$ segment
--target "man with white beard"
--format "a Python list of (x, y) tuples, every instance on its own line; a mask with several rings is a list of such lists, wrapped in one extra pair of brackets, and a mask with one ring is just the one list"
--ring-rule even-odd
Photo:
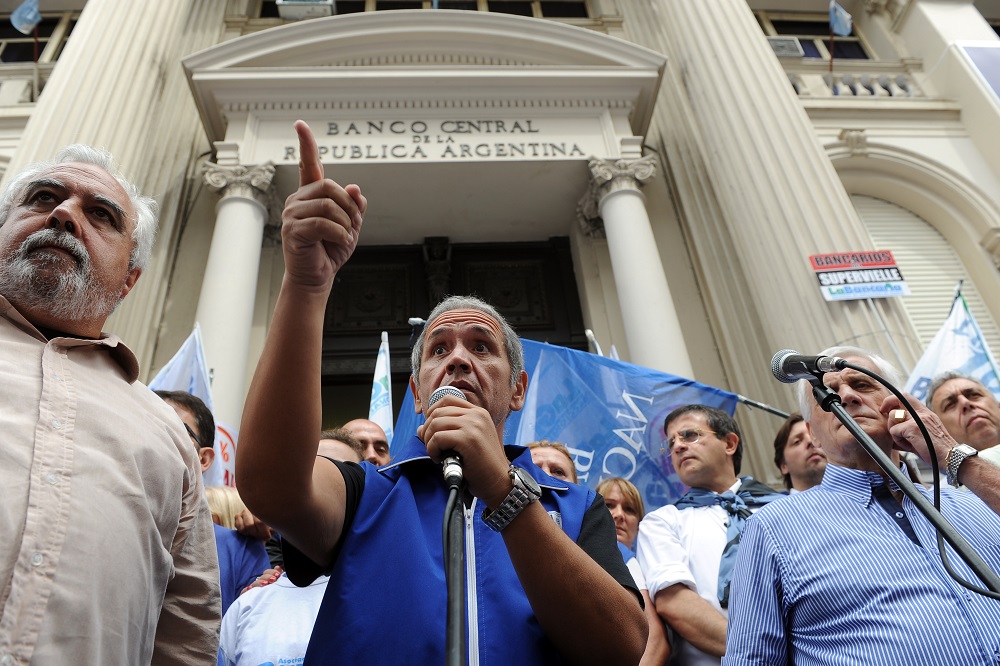
[(0, 197), (0, 410), (0, 482), (5, 491), (0, 507), (0, 663), (212, 664), (216, 659), (220, 607), (218, 574), (211, 519), (203, 494), (199, 461), (180, 420), (168, 405), (139, 382), (137, 359), (118, 337), (101, 333), (107, 317), (132, 288), (149, 259), (156, 228), (155, 203), (117, 173), (109, 153), (78, 145), (65, 148), (52, 163), (35, 164), (13, 177)]

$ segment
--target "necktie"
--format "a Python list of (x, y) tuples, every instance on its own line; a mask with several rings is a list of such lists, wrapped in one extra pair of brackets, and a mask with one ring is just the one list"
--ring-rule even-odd
[(752, 515), (750, 507), (758, 507), (785, 496), (749, 477), (742, 477), (742, 484), (736, 492), (730, 491), (720, 494), (704, 489), (692, 488), (674, 504), (680, 509), (718, 505), (724, 509), (729, 515), (725, 547), (720, 562), (717, 594), (722, 609), (728, 606), (729, 592), (732, 575), (744, 522)]

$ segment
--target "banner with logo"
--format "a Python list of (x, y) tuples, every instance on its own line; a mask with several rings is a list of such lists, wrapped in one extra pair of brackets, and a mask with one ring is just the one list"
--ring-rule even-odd
[[(185, 391), (201, 399), (214, 414), (214, 409), (210, 385), (210, 380), (199, 326), (196, 324), (194, 329), (176, 353), (148, 384), (150, 390)], [(237, 429), (216, 421), (215, 460), (203, 476), (205, 486), (235, 486), (235, 453), (238, 436)]]
[[(520, 444), (545, 439), (565, 443), (573, 456), (581, 484), (595, 487), (604, 478), (619, 476), (629, 479), (640, 489), (648, 511), (673, 501), (683, 493), (685, 488), (672, 468), (663, 433), (664, 419), (669, 412), (682, 405), (697, 403), (713, 406), (732, 414), (737, 404), (736, 394), (676, 376), (593, 354), (523, 339), (529, 386), (524, 408), (511, 414), (506, 423), (505, 444)], [(409, 437), (424, 419), (413, 413), (413, 395), (407, 392), (396, 425), (396, 438)]]
[(963, 296), (959, 295), (955, 300), (948, 318), (932, 340), (907, 381), (905, 390), (924, 402), (930, 382), (935, 376), (945, 371), (956, 371), (981, 381), (995, 396), (1000, 396), (1000, 378), (997, 364)]

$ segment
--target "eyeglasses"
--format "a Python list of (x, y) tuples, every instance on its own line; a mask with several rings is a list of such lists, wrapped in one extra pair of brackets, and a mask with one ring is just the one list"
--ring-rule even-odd
[(193, 443), (195, 444), (196, 449), (200, 450), (201, 446), (198, 436), (188, 424), (184, 423), (184, 427)]
[(702, 438), (707, 435), (715, 435), (716, 433), (712, 431), (705, 431), (693, 429), (679, 431), (675, 436), (668, 439), (668, 446), (671, 450), (678, 441), (688, 445), (696, 444)]

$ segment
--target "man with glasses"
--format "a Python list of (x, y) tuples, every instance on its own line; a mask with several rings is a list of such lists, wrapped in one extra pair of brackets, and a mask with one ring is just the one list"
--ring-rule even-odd
[(742, 456), (741, 436), (735, 420), (721, 409), (695, 404), (677, 408), (667, 416), (664, 426), (673, 466), (680, 480), (691, 489), (679, 501), (648, 514), (639, 524), (638, 559), (658, 614), (674, 630), (673, 663), (684, 665), (717, 665), (725, 652), (729, 583), (743, 523), (753, 510), (765, 503), (783, 497), (778, 492), (748, 477), (738, 478)]

